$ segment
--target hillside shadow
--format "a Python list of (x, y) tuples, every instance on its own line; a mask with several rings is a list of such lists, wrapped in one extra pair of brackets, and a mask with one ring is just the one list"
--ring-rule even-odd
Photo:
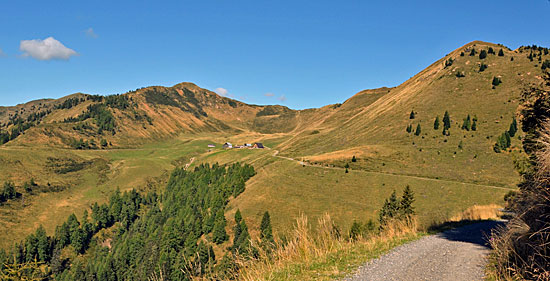
[(438, 232), (436, 236), (452, 241), (456, 241), (470, 243), (482, 246), (490, 249), (490, 245), (488, 242), (491, 232), (499, 227), (504, 225), (504, 222), (491, 220), (479, 220), (477, 221), (448, 222), (437, 226), (430, 227), (429, 232)]

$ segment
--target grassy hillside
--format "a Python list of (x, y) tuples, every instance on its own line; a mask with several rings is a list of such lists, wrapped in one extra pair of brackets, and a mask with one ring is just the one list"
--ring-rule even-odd
[[(354, 220), (375, 219), (384, 199), (394, 190), (399, 192), (409, 184), (417, 196), (416, 206), (422, 224), (452, 216), (473, 205), (502, 204), (503, 195), (515, 186), (519, 179), (514, 169), (514, 160), (525, 156), (520, 148), (520, 134), (512, 138), (512, 150), (496, 154), (492, 147), (496, 140), (509, 126), (517, 112), (522, 85), (539, 81), (540, 65), (537, 57), (531, 62), (528, 49), (511, 51), (504, 47), (484, 42), (473, 42), (452, 52), (398, 87), (362, 91), (340, 104), (298, 111), (279, 106), (261, 106), (249, 105), (223, 97), (190, 83), (184, 83), (169, 87), (148, 87), (110, 98), (102, 98), (81, 94), (71, 97), (80, 99), (69, 107), (61, 105), (71, 98), (44, 101), (41, 110), (51, 110), (16, 138), (0, 146), (1, 181), (12, 180), (21, 196), (0, 206), (0, 236), (3, 246), (9, 245), (42, 223), (49, 234), (73, 212), (80, 216), (94, 202), (104, 202), (115, 189), (127, 190), (133, 188), (148, 190), (160, 188), (167, 177), (167, 172), (194, 159), (191, 168), (200, 163), (230, 163), (238, 161), (253, 164), (258, 174), (250, 180), (244, 193), (229, 203), (226, 214), (230, 226), (234, 212), (240, 208), (254, 235), (264, 211), (270, 210), (276, 233), (289, 229), (298, 215), (303, 212), (314, 221), (328, 211), (339, 225), (346, 227)], [(260, 141), (271, 149), (262, 150), (235, 149), (222, 151), (221, 144), (227, 141), (238, 144)], [(441, 122), (446, 109), (451, 117), (450, 135), (444, 137), (441, 127), (434, 131), (433, 122), (438, 115)], [(460, 128), (467, 115), (477, 118), (477, 129), (468, 131)], [(0, 131), (9, 131), (15, 127), (8, 116), (0, 125)], [(24, 186), (33, 177), (38, 185), (32, 192), (25, 191)], [(87, 143), (87, 149), (73, 149), (72, 145), (80, 139)], [(0, 118), (5, 118), (8, 111), (23, 110), (19, 108), (0, 108)], [(496, 52), (481, 60), (479, 54), (490, 47)], [(99, 114), (84, 118), (91, 105)], [(493, 77), (500, 77), (503, 83), (492, 88)], [(113, 127), (102, 118), (111, 115)], [(422, 131), (417, 137), (414, 131), (419, 123)], [(478, 71), (482, 62), (488, 66), (483, 72)], [(276, 152), (295, 161), (273, 156)], [(218, 144), (216, 149), (206, 148), (209, 143)], [(415, 119), (410, 119), (410, 112), (415, 111)], [(414, 132), (405, 131), (411, 124)], [(349, 165), (349, 173), (345, 173), (345, 165)], [(501, 48), (504, 56), (497, 55)], [(358, 161), (350, 162), (354, 155)], [(477, 53), (470, 57), (473, 48)], [(550, 57), (542, 54), (542, 60)]]
[[(362, 107), (358, 113), (334, 123), (324, 122), (318, 125), (319, 134), (300, 133), (277, 147), (282, 154), (313, 161), (343, 166), (356, 153), (359, 160), (353, 168), (375, 171), (423, 176), (427, 177), (508, 186), (515, 186), (518, 177), (513, 170), (514, 155), (509, 153), (494, 154), (492, 147), (498, 136), (508, 129), (517, 112), (522, 86), (540, 81), (541, 68), (538, 60), (530, 61), (527, 56), (530, 52), (511, 51), (502, 46), (481, 42), (472, 42), (450, 53), (401, 85), (392, 89), (374, 102)], [(435, 131), (433, 126), (436, 116), (441, 121), (445, 111), (449, 112), (451, 120), (450, 136), (443, 136), (441, 127)], [(477, 131), (461, 130), (462, 122), (469, 114), (471, 118), (477, 117)], [(480, 51), (495, 50), (495, 54), (489, 54), (483, 59), (479, 58)], [(503, 83), (493, 88), (492, 81), (494, 77), (500, 77)], [(520, 149), (520, 141), (517, 137), (512, 142), (512, 147)], [(420, 123), (421, 135), (415, 136), (414, 131)], [(406, 133), (407, 125), (412, 125), (413, 133)], [(488, 66), (483, 72), (479, 71), (481, 63)], [(411, 110), (415, 112), (415, 119), (410, 119)], [(451, 65), (444, 66), (449, 59), (453, 61)], [(469, 56), (474, 48), (477, 55)], [(462, 73), (465, 77), (457, 77), (457, 73)], [(497, 54), (502, 48), (503, 56)], [(550, 58), (543, 54), (542, 60)]]

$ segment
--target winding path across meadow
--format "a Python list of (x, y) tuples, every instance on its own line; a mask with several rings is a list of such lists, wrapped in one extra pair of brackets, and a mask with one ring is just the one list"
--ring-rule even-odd
[(491, 230), (503, 223), (492, 221), (485, 221), (446, 231), (435, 235), (431, 235), (418, 240), (398, 247), (379, 258), (371, 261), (359, 268), (356, 273), (343, 280), (348, 281), (366, 280), (370, 281), (383, 280), (438, 280), (442, 281), (451, 280), (455, 281), (466, 280), (483, 280), (486, 257), (490, 250), (486, 242)]

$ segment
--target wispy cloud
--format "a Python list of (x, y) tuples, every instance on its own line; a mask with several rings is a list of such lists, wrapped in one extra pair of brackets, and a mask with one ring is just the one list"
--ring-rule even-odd
[(27, 40), (22, 40), (20, 43), (20, 49), (23, 53), (23, 57), (31, 57), (38, 60), (67, 60), (71, 57), (79, 54), (75, 51), (66, 47), (59, 41), (52, 37), (49, 37), (43, 40), (39, 39)]
[(94, 39), (99, 37), (95, 32), (93, 29), (94, 28), (89, 27), (91, 28), (89, 28), (85, 30), (84, 29), (84, 33), (85, 33), (87, 37), (91, 38), (95, 38)]
[(214, 91), (219, 95), (224, 96), (228, 96), (228, 90), (224, 88), (219, 87), (221, 88), (216, 88)]
[(275, 94), (271, 92), (268, 92), (264, 94), (264, 96), (270, 98), (274, 98), (278, 100), (279, 101), (284, 103), (287, 99), (285, 95), (283, 94), (282, 94), (278, 96)]

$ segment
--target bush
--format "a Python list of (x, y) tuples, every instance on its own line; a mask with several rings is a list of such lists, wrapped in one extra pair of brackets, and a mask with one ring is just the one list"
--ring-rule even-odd
[(501, 78), (497, 77), (494, 77), (492, 83), (492, 85), (497, 86), (501, 84), (502, 82)]
[(452, 65), (454, 61), (452, 58), (449, 58), (449, 59), (445, 61), (445, 63), (444, 67), (446, 68)]
[(480, 65), (479, 72), (483, 72), (486, 68), (487, 70), (488, 65), (484, 63), (481, 63)]

